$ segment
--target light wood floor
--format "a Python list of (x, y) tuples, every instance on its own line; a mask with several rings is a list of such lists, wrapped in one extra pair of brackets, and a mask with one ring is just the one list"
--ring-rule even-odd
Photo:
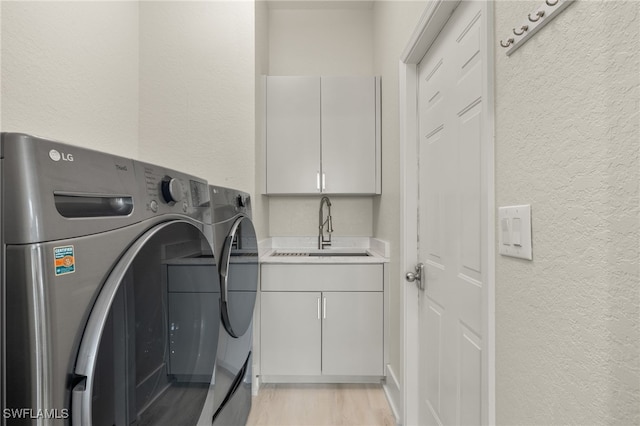
[(247, 426), (304, 426), (311, 425), (340, 426), (344, 425), (357, 426), (395, 426), (395, 420), (382, 389), (381, 385), (364, 384), (267, 384), (261, 386), (258, 396), (253, 398), (252, 407)]

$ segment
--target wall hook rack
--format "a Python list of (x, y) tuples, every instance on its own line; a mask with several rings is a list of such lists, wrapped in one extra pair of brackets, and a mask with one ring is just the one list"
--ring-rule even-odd
[(534, 20), (531, 15), (532, 14), (528, 14), (528, 20), (531, 22), (537, 22), (543, 17), (545, 13), (542, 9), (535, 14), (536, 18)]
[(509, 47), (514, 42), (514, 38), (508, 38), (506, 42), (506, 43), (501, 40), (500, 43), (501, 46), (505, 48)]
[(527, 41), (543, 27), (571, 4), (575, 0), (545, 0), (539, 7), (527, 15), (527, 19), (522, 25), (514, 27), (512, 31), (515, 37), (509, 37), (506, 42), (500, 39), (500, 47), (507, 49), (505, 54), (510, 55)]
[(513, 31), (514, 35), (519, 36), (523, 35), (524, 33), (524, 32), (528, 31), (528, 25), (521, 26), (519, 33), (514, 27)]

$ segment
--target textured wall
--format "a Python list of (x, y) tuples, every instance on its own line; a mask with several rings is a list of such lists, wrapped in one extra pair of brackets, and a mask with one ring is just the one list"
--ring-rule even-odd
[[(533, 262), (497, 256), (496, 284), (497, 384), (497, 420), (499, 424), (640, 424), (640, 313), (638, 260), (639, 256), (639, 163), (640, 3), (577, 1), (510, 57), (496, 47), (496, 196), (498, 205), (532, 204)], [(540, 2), (496, 2), (496, 45)]]
[(382, 196), (374, 200), (374, 210), (373, 227), (375, 236), (390, 242), (391, 251), (389, 300), (390, 304), (390, 325), (389, 360), (390, 367), (397, 377), (402, 390), (403, 354), (402, 327), (400, 305), (404, 283), (403, 274), (400, 268), (400, 176), (399, 108), (398, 77), (400, 56), (426, 6), (427, 1), (382, 1), (374, 3), (374, 65), (375, 73), (382, 76), (384, 83), (382, 93), (382, 135), (383, 175)]
[(2, 130), (30, 133), (120, 155), (135, 157), (138, 152), (138, 2), (16, 2), (2, 1), (2, 84), (1, 89), (2, 117)]
[[(292, 2), (285, 7), (272, 7), (269, 11), (269, 75), (374, 75), (372, 47), (373, 28), (371, 7), (351, 3), (346, 6), (340, 2), (327, 2), (323, 5)], [(269, 197), (269, 236), (312, 236), (318, 233), (318, 212), (320, 196), (315, 197)], [(372, 236), (372, 197), (342, 197), (332, 197), (335, 236)]]
[(254, 5), (252, 1), (172, 2), (140, 2), (140, 156), (149, 161), (185, 170), (208, 179), (210, 183), (238, 188), (253, 193), (255, 185), (255, 93)]

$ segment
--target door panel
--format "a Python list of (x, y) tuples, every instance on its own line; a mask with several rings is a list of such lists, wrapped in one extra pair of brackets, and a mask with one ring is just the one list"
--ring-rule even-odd
[(425, 264), (426, 288), (419, 298), (419, 359), (424, 360), (419, 367), (419, 424), (478, 425), (482, 423), (482, 368), (483, 320), (482, 299), (485, 274), (482, 267), (487, 238), (484, 212), (487, 208), (482, 166), (487, 143), (481, 126), (485, 119), (483, 103), (483, 58), (480, 34), (485, 21), (483, 2), (461, 2), (419, 65), (418, 99), (419, 111), (419, 248), (419, 260)]
[(460, 351), (459, 379), (458, 388), (460, 391), (460, 417), (459, 424), (464, 425), (469, 425), (478, 424), (477, 422), (481, 417), (481, 392), (482, 384), (481, 371), (482, 357), (481, 342), (477, 335), (462, 324), (461, 323), (459, 339)]
[(459, 315), (460, 321), (476, 334), (482, 335), (482, 311), (481, 307), (482, 293), (482, 283), (465, 275), (459, 274), (457, 278), (456, 287), (460, 289), (458, 302), (459, 310)]
[(461, 229), (460, 238), (461, 256), (463, 272), (470, 275), (476, 279), (480, 279), (481, 267), (480, 247), (481, 243), (481, 214), (480, 209), (481, 187), (481, 118), (482, 110), (478, 104), (457, 121), (460, 132), (460, 149), (459, 153), (460, 171), (459, 177), (460, 181)]
[(434, 304), (429, 306), (421, 327), (426, 332), (426, 339), (424, 339), (424, 344), (421, 348), (425, 356), (424, 359), (427, 364), (426, 373), (426, 388), (427, 400), (436, 412), (440, 412), (441, 385), (441, 362), (443, 334), (442, 326), (443, 312), (441, 308)]
[[(211, 386), (216, 357), (220, 319), (217, 313), (219, 282), (215, 263), (207, 248), (211, 246), (200, 229), (187, 221), (177, 220), (158, 225), (146, 232), (125, 252), (102, 287), (89, 318), (81, 343), (75, 370), (78, 382), (72, 391), (72, 423), (85, 425), (172, 424), (196, 425)], [(204, 264), (211, 274), (195, 273), (172, 275), (175, 280), (180, 275), (179, 282), (167, 284), (169, 262), (195, 258), (202, 259), (195, 268), (201, 269)], [(172, 259), (165, 259), (166, 253), (173, 253)]]

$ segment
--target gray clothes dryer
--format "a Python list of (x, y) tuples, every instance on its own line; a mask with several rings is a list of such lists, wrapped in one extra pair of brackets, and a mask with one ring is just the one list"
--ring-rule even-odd
[(258, 284), (259, 264), (257, 238), (251, 219), (251, 198), (247, 193), (229, 188), (210, 186), (215, 254), (220, 275), (221, 296), (220, 301), (221, 324), (215, 375), (216, 393), (214, 400), (215, 411), (213, 425), (232, 425), (237, 426), (246, 424), (251, 407), (251, 374), (253, 326), (252, 322)]
[[(214, 256), (209, 190), (205, 180), (157, 166), (21, 134), (4, 133), (1, 140), (2, 158), (0, 165), (2, 189), (0, 201), (2, 224), (2, 307), (4, 314), (2, 329), (2, 418), (8, 424), (69, 425), (184, 425), (211, 424), (213, 416), (214, 372), (221, 327), (219, 277)], [(168, 280), (171, 265), (182, 262), (190, 270), (179, 280)]]

